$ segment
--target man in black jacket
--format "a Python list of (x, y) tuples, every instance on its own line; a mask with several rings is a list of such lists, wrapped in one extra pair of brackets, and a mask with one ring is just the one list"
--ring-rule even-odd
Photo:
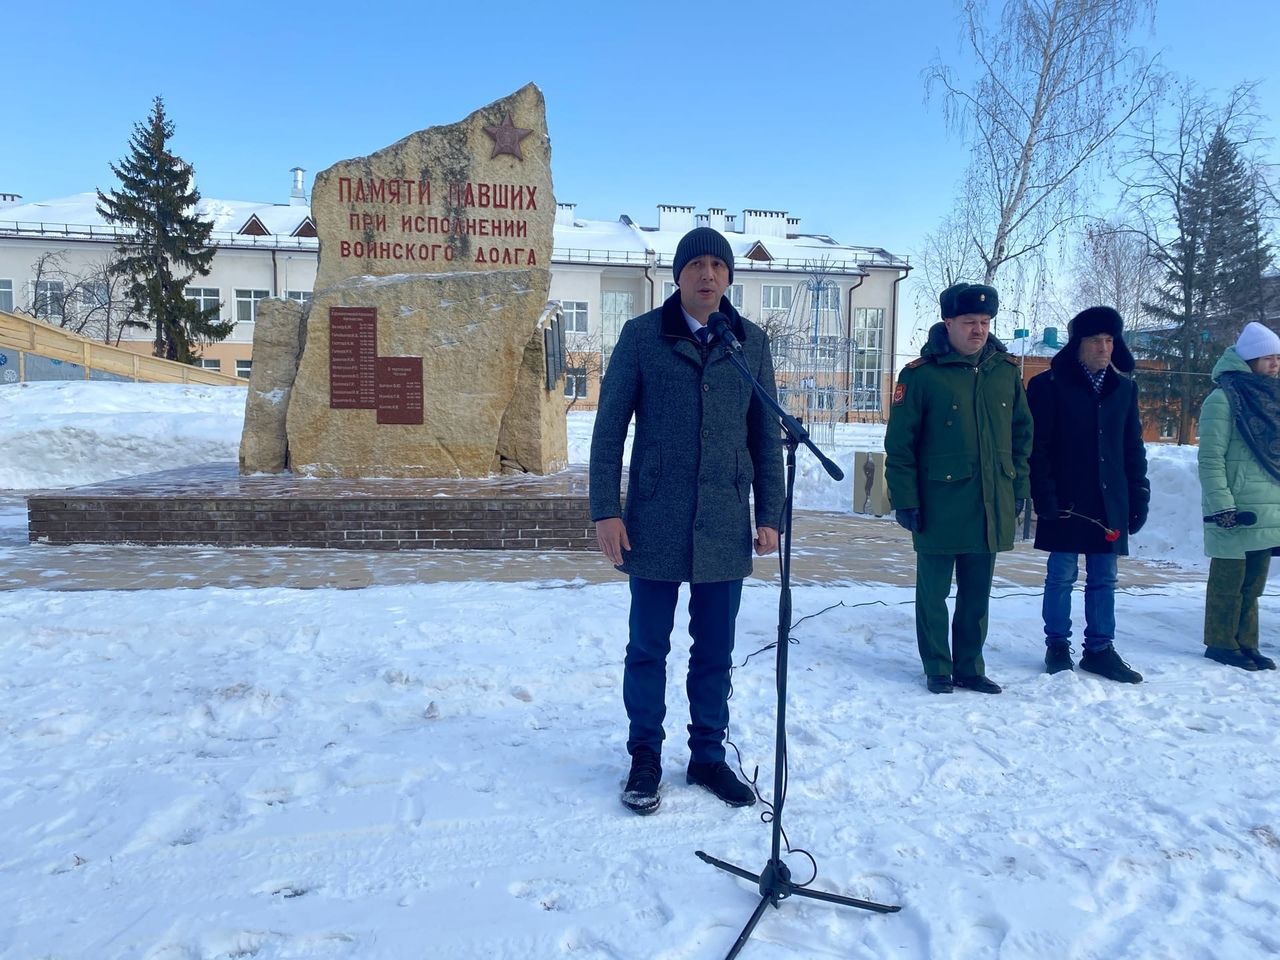
[(1046, 668), (1049, 674), (1071, 669), (1071, 591), (1077, 577), (1079, 554), (1086, 557), (1085, 624), (1081, 669), (1121, 682), (1140, 683), (1143, 677), (1120, 658), (1114, 648), (1117, 557), (1128, 553), (1127, 535), (1136, 534), (1146, 521), (1150, 494), (1135, 383), (1127, 376), (1136, 366), (1123, 338), (1123, 320), (1111, 307), (1090, 307), (1071, 320), (1069, 342), (1051, 361), (1050, 370), (1033, 377), (1026, 392), (1034, 420), (1034, 440), (1030, 463), (1032, 497), (1037, 516), (1036, 549), (1049, 551), (1042, 609), (1046, 642)]

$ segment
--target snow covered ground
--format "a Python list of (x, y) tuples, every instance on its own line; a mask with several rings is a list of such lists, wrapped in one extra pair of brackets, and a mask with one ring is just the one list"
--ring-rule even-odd
[[(0, 613), (0, 957), (174, 960), (404, 958), (721, 958), (759, 899), (752, 887), (697, 860), (696, 849), (758, 871), (768, 857), (769, 830), (756, 809), (731, 810), (684, 783), (682, 630), (672, 659), (663, 808), (652, 818), (635, 818), (617, 803), (625, 762), (620, 686), (627, 600), (625, 583), (532, 580), (309, 591), (278, 587), (105, 591), (8, 590)], [(1279, 674), (1245, 674), (1200, 658), (1203, 587), (1191, 582), (1119, 597), (1120, 651), (1148, 679), (1134, 688), (1079, 674), (1044, 676), (1037, 591), (1004, 589), (993, 603), (987, 670), (1007, 688), (1001, 697), (927, 695), (919, 677), (909, 588), (810, 585), (796, 590), (789, 704), (791, 781), (784, 819), (790, 841), (817, 857), (815, 888), (904, 906), (888, 917), (797, 898), (765, 913), (744, 958), (1253, 958), (1280, 954)], [(228, 389), (95, 384), (0, 386), (0, 487), (29, 490), (236, 456), (242, 394)], [(730, 735), (767, 794), (773, 784), (773, 653), (744, 659), (773, 639), (777, 597), (773, 583), (750, 581), (744, 593)], [(1146, 559), (1202, 567), (1194, 451), (1152, 447), (1153, 518), (1135, 546)], [(21, 502), (0, 493), (0, 543), (6, 562), (41, 563), (42, 546), (27, 547)], [(846, 509), (850, 499), (801, 452), (800, 508)], [(880, 443), (880, 430), (864, 426), (837, 438), (839, 463)], [(591, 416), (571, 416), (571, 458), (585, 460)], [(1280, 601), (1263, 597), (1264, 645), (1274, 648)], [(799, 853), (786, 858), (798, 880), (812, 872)]]

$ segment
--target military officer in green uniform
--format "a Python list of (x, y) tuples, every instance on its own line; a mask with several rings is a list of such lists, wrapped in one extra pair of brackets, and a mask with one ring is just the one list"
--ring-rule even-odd
[[(919, 357), (902, 369), (895, 387), (885, 441), (887, 486), (897, 522), (911, 532), (917, 557), (916, 633), (929, 691), (950, 694), (955, 687), (997, 694), (1002, 688), (986, 676), (982, 651), (987, 631), (989, 602), (996, 552), (1012, 549), (1017, 518), (1029, 496), (1029, 457), (1032, 445), (1032, 421), (1017, 361), (989, 331), (998, 307), (998, 292), (988, 285), (957, 283), (940, 294), (941, 322), (934, 324)], [(958, 594), (949, 633), (946, 601), (954, 574)]]

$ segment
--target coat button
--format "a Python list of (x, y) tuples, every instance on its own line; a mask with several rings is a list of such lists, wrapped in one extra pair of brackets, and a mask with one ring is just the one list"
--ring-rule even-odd
[(704, 439), (709, 437), (710, 431), (707, 429), (703, 429), (701, 434)]
[(950, 480), (952, 479), (952, 475), (948, 474), (945, 477), (945, 479), (949, 481)]
[(946, 422), (945, 420), (945, 426), (949, 427), (953, 424), (951, 420), (947, 420)]
[(703, 527), (703, 523), (701, 520), (697, 520), (694, 525), (695, 530), (701, 530)]

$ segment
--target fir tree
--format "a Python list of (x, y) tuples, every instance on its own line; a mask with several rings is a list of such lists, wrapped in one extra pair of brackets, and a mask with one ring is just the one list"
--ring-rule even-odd
[(133, 309), (147, 318), (154, 329), (154, 355), (186, 363), (193, 363), (192, 345), (226, 339), (235, 323), (218, 321), (218, 307), (202, 310), (184, 296), (192, 277), (208, 275), (215, 250), (208, 245), (213, 223), (199, 219), (194, 210), (201, 196), (193, 184), (193, 168), (167, 148), (175, 126), (166, 116), (162, 97), (156, 97), (150, 114), (145, 123), (135, 125), (128, 156), (119, 164), (110, 164), (122, 187), (107, 194), (98, 191), (98, 211), (109, 223), (120, 224), (131, 231), (118, 246), (120, 256), (111, 269), (128, 280), (126, 294)]
[(1190, 420), (1214, 385), (1210, 376), (1215, 363), (1248, 321), (1265, 319), (1266, 305), (1263, 275), (1272, 257), (1262, 227), (1259, 181), (1221, 125), (1214, 132), (1181, 188), (1177, 217), (1178, 233), (1155, 254), (1165, 275), (1153, 303), (1146, 310), (1163, 328), (1152, 339), (1152, 353), (1167, 362), (1170, 373), (1164, 390), (1180, 407), (1179, 442), (1188, 441)]

